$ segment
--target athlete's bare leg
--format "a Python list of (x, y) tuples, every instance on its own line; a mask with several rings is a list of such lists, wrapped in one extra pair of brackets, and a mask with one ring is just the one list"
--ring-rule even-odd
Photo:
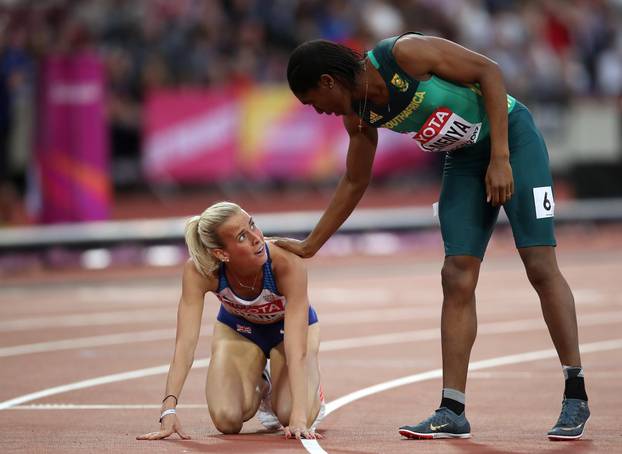
[(442, 357), (443, 369), (443, 387), (455, 389), (464, 392), (465, 390), (470, 353), (476, 336), (477, 328), (477, 322), (475, 298), (475, 289), (477, 284), (481, 262), (479, 258), (468, 256), (447, 256), (442, 271), (443, 302), (441, 324)]
[(243, 422), (253, 417), (258, 409), (264, 384), (261, 375), (266, 362), (265, 356), (259, 347), (219, 321), (215, 322), (211, 358), (207, 376), (206, 389), (206, 397), (210, 415), (217, 429), (224, 434), (234, 434), (240, 432)]
[(581, 362), (578, 344), (578, 335), (577, 322), (573, 295), (565, 279), (559, 269), (556, 258), (555, 248), (550, 246), (540, 246), (518, 249), (529, 279), (540, 299), (542, 311), (552, 339), (562, 365), (580, 366)]

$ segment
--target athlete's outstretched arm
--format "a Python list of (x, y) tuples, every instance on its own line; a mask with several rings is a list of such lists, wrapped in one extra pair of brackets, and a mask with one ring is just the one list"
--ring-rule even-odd
[(309, 304), (307, 290), (307, 272), (302, 259), (293, 254), (283, 251), (279, 256), (279, 260), (273, 262), (277, 276), (279, 288), (287, 301), (285, 312), (284, 335), (284, 347), (291, 394), (291, 410), (289, 423), (285, 430), (286, 437), (294, 436), (298, 438), (315, 438), (315, 434), (308, 429), (308, 391), (307, 348)]
[(308, 237), (302, 241), (279, 239), (276, 244), (304, 258), (313, 256), (321, 247), (337, 230), (350, 215), (362, 197), (370, 181), (373, 162), (378, 139), (377, 129), (365, 125), (359, 130), (359, 118), (352, 114), (344, 117), (344, 125), (349, 135), (349, 146), (347, 156), (345, 173), (340, 180), (332, 199), (318, 223)]
[[(199, 337), (205, 293), (214, 285), (199, 273), (192, 262), (188, 261), (184, 266), (182, 282), (182, 293), (178, 307), (177, 318), (177, 329), (174, 355), (168, 373), (164, 396), (176, 396), (167, 398), (163, 402), (162, 411), (175, 408), (187, 376), (194, 359), (194, 354)], [(183, 439), (191, 438), (183, 431), (179, 418), (173, 413), (162, 417), (160, 431), (148, 433), (138, 437), (139, 440), (155, 440), (165, 438), (176, 432)]]
[(434, 74), (444, 79), (464, 84), (478, 84), (484, 99), (485, 108), (489, 120), (491, 145), (491, 158), (486, 177), (487, 200), (495, 206), (506, 202), (514, 191), (512, 173), (509, 161), (507, 95), (502, 73), (499, 67), (493, 60), (450, 41), (440, 38), (415, 35), (408, 35), (398, 40), (393, 50), (397, 62), (408, 74), (415, 78), (421, 78)]

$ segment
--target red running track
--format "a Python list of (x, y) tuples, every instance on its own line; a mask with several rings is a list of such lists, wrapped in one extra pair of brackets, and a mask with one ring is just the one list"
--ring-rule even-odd
[[(221, 436), (212, 425), (204, 401), (205, 366), (191, 371), (180, 400), (180, 419), (194, 440), (136, 441), (134, 436), (157, 428), (158, 405), (163, 389), (166, 369), (172, 353), (179, 284), (179, 268), (85, 272), (39, 272), (5, 279), (0, 292), (0, 356), (2, 363), (1, 387), (0, 426), (3, 452), (48, 453), (98, 452), (136, 452), (305, 453), (305, 448), (298, 441), (284, 440), (280, 434), (265, 434), (254, 419), (246, 423), (240, 436)], [(438, 377), (388, 389), (350, 402), (328, 415), (321, 427), (321, 448), (330, 453), (463, 452), (467, 453), (534, 452), (622, 452), (622, 396), (617, 385), (622, 374), (622, 233), (619, 229), (596, 230), (580, 228), (560, 232), (559, 263), (576, 296), (581, 344), (593, 347), (583, 357), (592, 414), (584, 439), (574, 443), (549, 442), (545, 434), (558, 416), (563, 380), (557, 359), (551, 357), (488, 367), (470, 372), (467, 393), (467, 410), (474, 438), (467, 440), (414, 441), (401, 439), (396, 427), (427, 417), (439, 402), (441, 382)], [(321, 367), (325, 392), (330, 403), (357, 390), (407, 376), (441, 368), (439, 329), (441, 295), (439, 271), (441, 264), (440, 240), (425, 246), (391, 255), (323, 256), (309, 261), (311, 301), (318, 311), (322, 328)], [(478, 292), (479, 332), (471, 362), (552, 349), (535, 292), (530, 288), (508, 234), (496, 235), (482, 270)], [(199, 367), (209, 355), (211, 326), (218, 306), (212, 297), (206, 300), (205, 320), (196, 356)], [(54, 392), (55, 387), (109, 376), (112, 382)], [(117, 374), (161, 367), (133, 378)], [(42, 395), (16, 400), (42, 390)]]

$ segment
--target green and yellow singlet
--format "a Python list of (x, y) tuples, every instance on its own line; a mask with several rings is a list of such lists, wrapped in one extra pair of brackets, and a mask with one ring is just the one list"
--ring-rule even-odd
[[(381, 40), (375, 48), (367, 53), (369, 60), (384, 79), (389, 92), (388, 106), (378, 106), (368, 103), (368, 107), (363, 114), (363, 120), (373, 127), (385, 128), (402, 133), (415, 133), (414, 138), (423, 150), (433, 152), (442, 152), (451, 151), (480, 142), (489, 136), (489, 125), (482, 94), (477, 85), (466, 86), (443, 79), (435, 75), (424, 81), (415, 80), (399, 67), (393, 55), (392, 50), (397, 40), (403, 35)], [(512, 111), (517, 102), (512, 96), (507, 95), (508, 113)], [(355, 112), (359, 112), (360, 104), (356, 103), (354, 107)]]

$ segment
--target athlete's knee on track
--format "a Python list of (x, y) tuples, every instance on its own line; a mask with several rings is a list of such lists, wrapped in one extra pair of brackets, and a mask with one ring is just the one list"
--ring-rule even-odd
[(243, 417), (241, 409), (237, 409), (229, 407), (222, 407), (224, 408), (210, 409), (210, 415), (215, 426), (222, 434), (236, 434), (241, 431), (243, 423)]
[(458, 301), (470, 302), (472, 296), (475, 290), (478, 275), (479, 265), (474, 258), (454, 257), (448, 257), (445, 261), (441, 273), (443, 291), (446, 297), (456, 297)]

